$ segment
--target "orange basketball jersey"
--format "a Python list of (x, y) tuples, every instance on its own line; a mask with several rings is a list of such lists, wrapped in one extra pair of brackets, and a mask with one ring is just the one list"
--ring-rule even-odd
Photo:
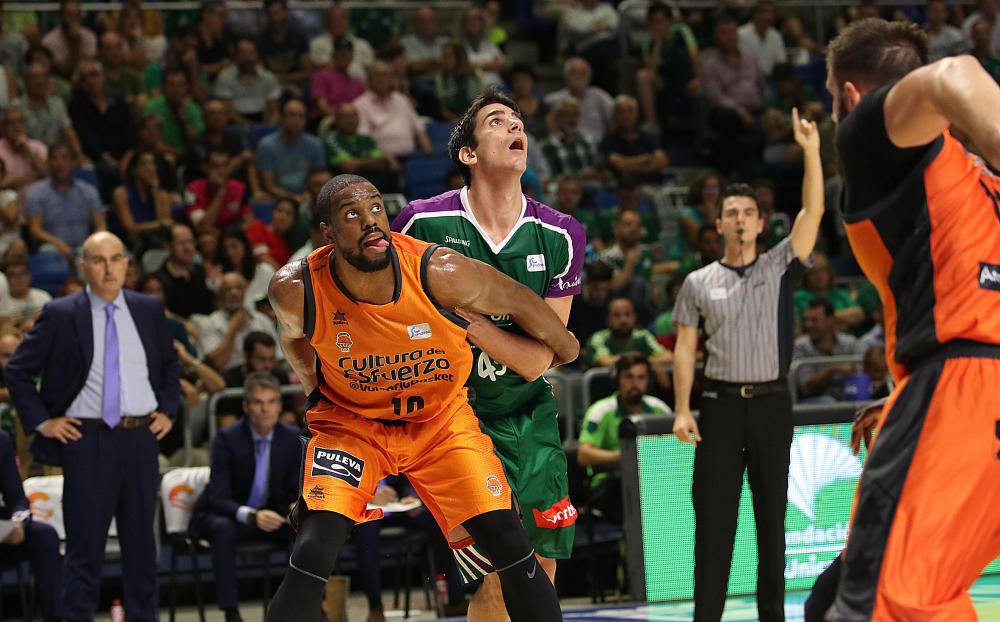
[(356, 300), (335, 275), (333, 246), (326, 246), (313, 251), (307, 259), (309, 272), (304, 272), (306, 293), (305, 332), (318, 357), (320, 391), (333, 404), (356, 415), (373, 419), (424, 421), (438, 415), (450, 415), (468, 401), (464, 384), (471, 370), (472, 357), (463, 320), (438, 307), (424, 281), (426, 262), (436, 247), (405, 235), (393, 233), (389, 253), (396, 284), (392, 302), (381, 306)]
[(907, 376), (913, 363), (950, 341), (963, 340), (995, 344), (1000, 343), (1000, 181), (976, 158), (946, 131), (929, 149), (923, 160), (891, 195), (876, 203), (844, 214), (847, 234), (858, 263), (878, 291), (884, 306), (887, 361), (897, 381)]

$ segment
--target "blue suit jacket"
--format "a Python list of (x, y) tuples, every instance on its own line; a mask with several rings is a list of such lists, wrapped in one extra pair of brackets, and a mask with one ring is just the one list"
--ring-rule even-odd
[[(239, 507), (245, 504), (250, 495), (256, 466), (255, 447), (248, 420), (245, 416), (236, 423), (218, 431), (212, 443), (210, 481), (197, 501), (190, 525), (190, 532), (197, 537), (201, 529), (203, 518), (208, 515), (220, 515), (235, 519)], [(268, 495), (263, 507), (274, 511), (283, 516), (289, 514), (289, 506), (298, 498), (301, 451), (301, 444), (298, 431), (280, 422), (275, 427), (270, 449), (270, 458), (268, 484)]]
[[(46, 420), (64, 415), (84, 386), (91, 367), (94, 352), (91, 305), (85, 291), (67, 297), (56, 299), (45, 305), (33, 328), (26, 336), (5, 367), (4, 374), (10, 394), (25, 431), (29, 433)], [(174, 349), (162, 302), (154, 297), (125, 290), (124, 297), (145, 350), (150, 382), (158, 404), (157, 410), (173, 417), (179, 405), (179, 360)], [(41, 463), (56, 465), (61, 463), (61, 442), (35, 434), (31, 449)], [(41, 379), (40, 387), (36, 387), (36, 377)]]
[(25, 495), (20, 475), (17, 468), (15, 450), (12, 439), (6, 432), (0, 431), (0, 492), (3, 496), (3, 504), (0, 508), (0, 519), (9, 519), (15, 512), (29, 509), (29, 505)]

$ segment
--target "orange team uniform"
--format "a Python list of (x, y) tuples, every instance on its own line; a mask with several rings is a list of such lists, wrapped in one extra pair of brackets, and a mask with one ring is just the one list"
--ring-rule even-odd
[(860, 482), (838, 595), (826, 619), (922, 622), (963, 622), (977, 618), (967, 591), (986, 565), (1000, 554), (1000, 182), (947, 131), (928, 146), (904, 149), (893, 146), (885, 128), (883, 106), (891, 85), (869, 93), (839, 125), (838, 144), (844, 179), (843, 209), (848, 237), (860, 266), (878, 291), (884, 307), (887, 360), (897, 385), (884, 408), (877, 437)]
[(382, 510), (366, 508), (383, 477), (404, 472), (455, 547), (467, 543), (462, 522), (485, 512), (511, 508), (511, 492), (490, 438), (481, 432), (463, 386), (473, 364), (463, 320), (438, 307), (424, 282), (425, 263), (437, 247), (394, 232), (390, 254), (396, 285), (392, 302), (378, 306), (354, 299), (333, 271), (333, 246), (315, 249), (302, 263), (306, 295), (305, 332), (318, 357), (320, 398), (306, 413), (310, 438), (304, 448), (302, 494), (308, 509), (337, 512), (358, 523), (381, 518)]

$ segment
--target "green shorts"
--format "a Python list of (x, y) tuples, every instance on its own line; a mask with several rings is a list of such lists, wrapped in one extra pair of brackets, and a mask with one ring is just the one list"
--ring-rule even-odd
[[(567, 463), (560, 439), (555, 398), (549, 391), (514, 413), (506, 415), (483, 414), (480, 418), (480, 427), (492, 440), (516, 499), (521, 515), (523, 528), (538, 555), (551, 559), (568, 559), (572, 551), (577, 513), (568, 496)], [(465, 582), (471, 582), (493, 571), (485, 557), (473, 545), (455, 552), (459, 568)]]

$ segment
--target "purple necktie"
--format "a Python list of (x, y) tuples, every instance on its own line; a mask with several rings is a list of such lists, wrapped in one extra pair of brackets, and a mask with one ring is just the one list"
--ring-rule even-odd
[(256, 440), (256, 460), (255, 471), (250, 496), (247, 503), (248, 507), (259, 508), (265, 503), (266, 499), (269, 465), (268, 458), (269, 440), (264, 439), (260, 440)]
[(113, 429), (119, 424), (122, 414), (121, 410), (119, 345), (118, 336), (114, 315), (116, 307), (112, 302), (106, 306), (106, 326), (104, 348), (103, 400), (102, 417), (106, 424)]

